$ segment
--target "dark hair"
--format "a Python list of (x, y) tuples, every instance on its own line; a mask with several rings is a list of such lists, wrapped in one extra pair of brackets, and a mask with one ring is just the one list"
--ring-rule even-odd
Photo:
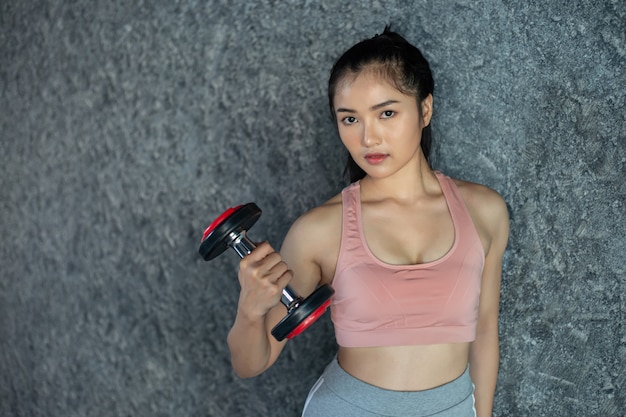
[[(391, 83), (402, 93), (415, 96), (418, 104), (418, 110), (421, 116), (421, 108), (420, 103), (434, 91), (434, 82), (428, 62), (419, 50), (404, 38), (386, 26), (383, 33), (362, 41), (348, 49), (335, 63), (331, 71), (328, 86), (328, 97), (332, 120), (336, 121), (333, 100), (339, 83), (347, 76), (356, 76), (366, 69), (374, 71)], [(343, 175), (348, 175), (351, 183), (364, 177), (365, 173), (349, 154)], [(422, 130), (421, 147), (424, 155), (429, 162), (432, 138), (430, 124)]]

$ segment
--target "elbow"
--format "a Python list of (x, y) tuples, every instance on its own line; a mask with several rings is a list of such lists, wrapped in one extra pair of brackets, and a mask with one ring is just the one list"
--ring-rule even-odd
[(257, 375), (255, 375), (251, 373), (240, 370), (236, 369), (238, 368), (233, 367), (235, 373), (238, 378), (243, 379), (250, 379)]
[(231, 360), (231, 364), (234, 372), (237, 376), (238, 377), (242, 379), (249, 379), (257, 376), (261, 374), (263, 372), (261, 371), (257, 372), (249, 368), (244, 367), (242, 366), (238, 366), (233, 362)]
[(246, 349), (242, 350), (235, 347), (238, 345), (232, 343), (229, 337), (228, 342), (230, 353), (230, 360), (232, 369), (237, 376), (242, 379), (249, 379), (257, 376), (264, 372), (267, 367), (265, 363), (261, 364), (262, 361), (258, 358), (254, 359), (250, 357), (250, 352)]

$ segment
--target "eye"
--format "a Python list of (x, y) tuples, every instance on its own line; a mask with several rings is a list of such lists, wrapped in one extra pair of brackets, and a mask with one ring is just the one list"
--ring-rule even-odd
[(347, 125), (351, 125), (357, 122), (357, 120), (355, 117), (351, 116), (346, 116), (341, 120), (343, 124)]
[(381, 117), (381, 118), (386, 119), (393, 117), (395, 115), (395, 111), (391, 110), (386, 110), (382, 112)]

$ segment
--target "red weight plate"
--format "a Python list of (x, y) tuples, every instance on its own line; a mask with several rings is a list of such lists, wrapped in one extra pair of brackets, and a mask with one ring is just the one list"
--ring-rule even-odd
[(319, 318), (320, 318), (331, 304), (331, 300), (329, 299), (326, 301), (304, 320), (286, 336), (289, 340), (299, 335), (311, 325)]
[(244, 205), (240, 205), (238, 206), (229, 208), (225, 211), (210, 224), (208, 228), (204, 231), (202, 239), (203, 242), (207, 238), (212, 231), (233, 214), (240, 208)]

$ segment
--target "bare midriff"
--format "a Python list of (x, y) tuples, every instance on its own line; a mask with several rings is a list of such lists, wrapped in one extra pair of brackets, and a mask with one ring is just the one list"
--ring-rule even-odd
[(359, 380), (384, 389), (398, 391), (422, 391), (443, 385), (459, 377), (467, 367), (470, 343), (405, 346), (350, 348), (339, 347), (338, 360), (341, 367), (348, 373)]

